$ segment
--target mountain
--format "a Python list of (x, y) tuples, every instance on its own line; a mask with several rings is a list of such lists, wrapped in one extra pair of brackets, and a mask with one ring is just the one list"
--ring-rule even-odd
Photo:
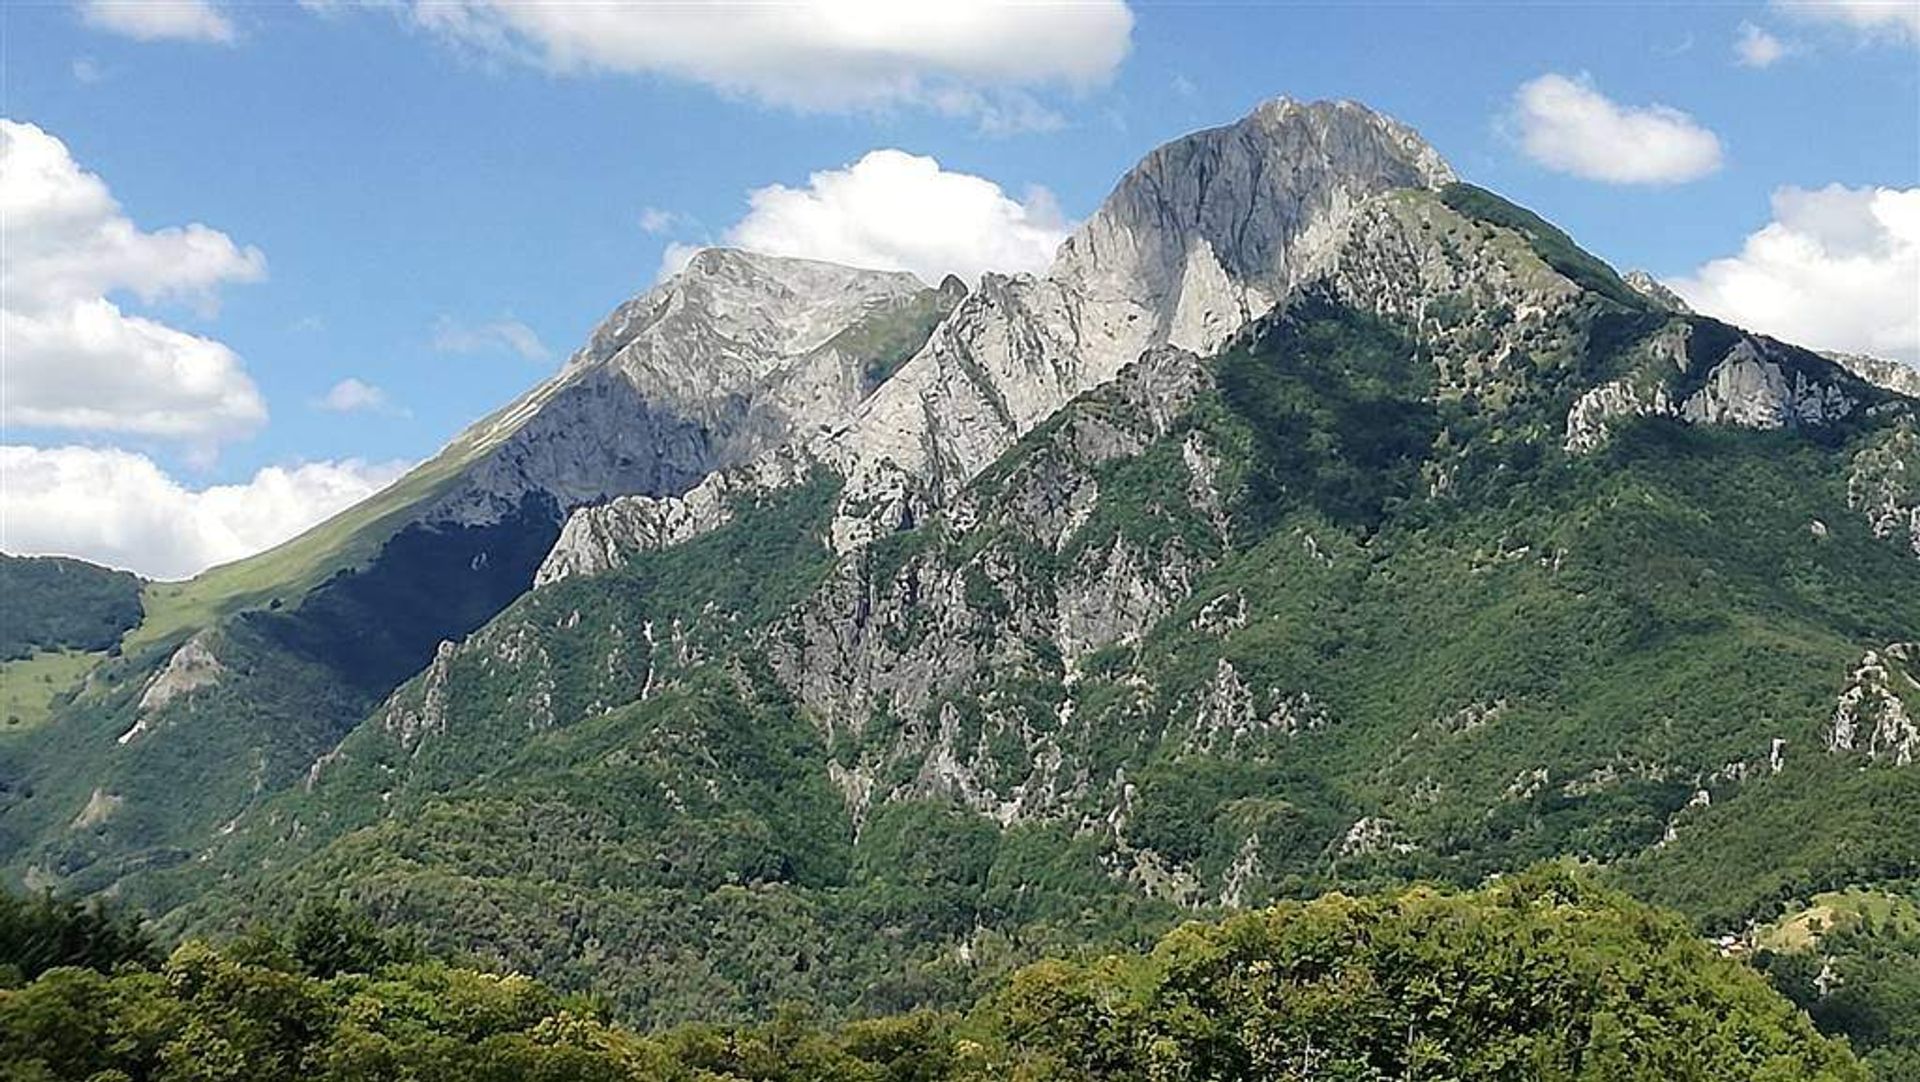
[[(832, 529), (836, 550), (853, 548), (928, 513), (1074, 397), (1109, 381), (1146, 348), (1164, 343), (1209, 353), (1327, 263), (1356, 210), (1374, 196), (1400, 188), (1434, 188), (1453, 179), (1446, 164), (1408, 128), (1350, 102), (1305, 105), (1281, 98), (1227, 127), (1200, 132), (1159, 149), (1128, 173), (1096, 214), (1067, 240), (1045, 277), (986, 275), (915, 356), (858, 408), (850, 422), (807, 443), (806, 456), (846, 479)], [(711, 493), (697, 491), (688, 501), (622, 500), (574, 528), (600, 552), (623, 550), (622, 525), (639, 545), (659, 534), (659, 519), (682, 522), (675, 539), (718, 520), (702, 510)], [(806, 471), (760, 466), (753, 487), (796, 480)], [(709, 483), (721, 491), (740, 487), (740, 477), (723, 472)]]
[(795, 999), (836, 1015), (966, 1003), (1026, 959), (1091, 945), (1141, 945), (1188, 915), (1420, 879), (1468, 884), (1568, 856), (1716, 931), (1736, 931), (1822, 889), (1914, 882), (1920, 809), (1920, 402), (1819, 355), (1652, 299), (1538, 215), (1464, 182), (1408, 128), (1351, 103), (1278, 103), (1153, 151), (1064, 246), (1046, 276), (987, 276), (974, 288), (719, 251), (616, 311), (563, 371), (375, 500), (276, 552), (146, 596), (147, 617), (48, 724), (0, 744), (0, 853), (11, 876), (79, 891), (112, 890), (161, 912), (165, 930), (231, 929), (315, 895), (349, 899), (447, 949), (605, 996), (634, 1021), (753, 1017)]
[[(118, 876), (117, 864), (175, 861), (261, 794), (293, 781), (400, 682), (428, 664), (438, 643), (469, 634), (528, 588), (570, 510), (622, 493), (681, 493), (715, 469), (743, 461), (841, 416), (926, 335), (964, 290), (956, 280), (931, 289), (912, 277), (716, 249), (700, 255), (679, 275), (616, 309), (558, 374), (461, 434), (437, 455), (374, 497), (273, 550), (181, 583), (149, 583), (142, 593), (144, 616), (125, 634), (122, 656), (59, 677), (78, 682), (71, 711), (89, 727), (84, 739), (70, 725), (55, 736), (60, 752), (0, 749), (0, 800), (9, 852), (32, 832), (59, 840), (73, 813), (29, 794), (79, 788), (113, 805), (125, 831), (109, 859), (55, 840), (54, 876), (85, 865)], [(212, 709), (218, 723), (182, 725), (164, 741), (150, 739), (177, 715)], [(9, 675), (8, 698), (37, 674)]]

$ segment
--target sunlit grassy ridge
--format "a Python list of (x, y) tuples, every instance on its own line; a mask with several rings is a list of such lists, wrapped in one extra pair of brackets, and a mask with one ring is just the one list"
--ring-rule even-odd
[(527, 419), (532, 407), (559, 388), (559, 380), (546, 383), (471, 426), (443, 450), (379, 492), (272, 549), (232, 563), (218, 566), (182, 582), (150, 582), (142, 593), (147, 616), (126, 637), (123, 648), (129, 652), (171, 642), (236, 611), (281, 600), (291, 605), (334, 573), (361, 567), (400, 526), (459, 479), (459, 473)]

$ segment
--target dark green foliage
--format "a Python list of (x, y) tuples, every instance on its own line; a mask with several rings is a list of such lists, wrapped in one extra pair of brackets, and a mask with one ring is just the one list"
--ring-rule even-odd
[(1016, 977), (999, 1001), (1012, 1051), (1026, 1079), (1456, 1079), (1601, 1080), (1864, 1079), (1865, 1075), (1841, 1043), (1828, 1041), (1742, 965), (1713, 957), (1682, 923), (1594, 889), (1562, 871), (1547, 869), (1463, 897), (1419, 889), (1383, 898), (1327, 898), (1233, 917), (1218, 926), (1189, 925), (1167, 936), (1150, 958), (1033, 966)]
[(1420, 889), (1374, 898), (1331, 897), (1179, 928), (1148, 954), (1038, 963), (1021, 971), (962, 1015), (916, 1012), (824, 1027), (804, 1008), (784, 1007), (769, 1023), (736, 1029), (697, 1024), (642, 1037), (609, 1025), (593, 1002), (558, 996), (535, 982), (412, 960), (324, 974), (275, 961), (299, 951), (299, 932), (279, 951), (223, 952), (190, 941), (154, 972), (127, 967), (110, 976), (57, 968), (19, 991), (0, 991), (0, 1061), (13, 1079), (315, 1078), (736, 1080), (893, 1082), (1303, 1078), (1390, 1082), (1408, 1079), (1723, 1082), (1853, 1082), (1868, 1077), (1843, 1044), (1819, 1037), (1805, 1017), (1743, 965), (1715, 957), (1676, 920), (1594, 889), (1566, 871), (1547, 868), (1467, 896)]
[[(81, 893), (107, 888), (124, 870), (117, 862), (134, 853), (139, 864), (153, 871), (180, 863), (190, 854), (181, 842), (233, 818), (264, 789), (276, 789), (297, 779), (375, 700), (338, 679), (329, 667), (304, 659), (262, 636), (254, 622), (240, 619), (214, 638), (212, 647), (225, 669), (218, 681), (153, 712), (146, 722), (165, 738), (117, 742), (133, 724), (154, 657), (108, 659), (89, 676), (90, 693), (74, 701), (56, 725), (25, 734), (19, 742), (0, 748), (0, 807), (5, 807), (0, 847), (25, 863), (27, 849), (18, 839), (36, 832), (44, 843), (37, 856), (68, 877), (63, 888)], [(71, 826), (96, 791), (112, 795), (112, 812), (84, 831)], [(49, 750), (90, 745), (100, 748), (91, 756), (44, 754)], [(242, 769), (208, 770), (208, 763), (242, 764)], [(148, 905), (165, 900), (142, 896)]]
[[(881, 703), (857, 736), (808, 717), (772, 677), (764, 651), (834, 566), (822, 539), (838, 493), (828, 480), (769, 496), (700, 540), (529, 593), (352, 735), (316, 779), (259, 805), (207, 857), (130, 878), (181, 929), (237, 928), (311, 894), (346, 897), (448, 949), (604, 996), (630, 1022), (762, 1019), (782, 1001), (804, 999), (828, 1018), (929, 1006), (954, 1010), (1037, 953), (1142, 942), (1227, 893), (1246, 905), (1425, 878), (1463, 885), (1564, 853), (1605, 863), (1610, 877), (1720, 929), (1815, 889), (1920, 870), (1911, 829), (1920, 773), (1867, 769), (1817, 750), (1840, 681), (1866, 647), (1903, 639), (1920, 623), (1920, 566), (1872, 535), (1846, 500), (1849, 445), (1656, 421), (1620, 422), (1607, 449), (1581, 458), (1561, 453), (1554, 403), (1519, 404), (1496, 424), (1432, 393), (1429, 360), (1380, 323), (1309, 298), (1216, 360), (1218, 385), (1135, 452), (1083, 464), (1072, 450), (1136, 423), (1111, 396), (1091, 395), (1037, 431), (977, 483), (975, 498), (990, 509), (1078, 468), (1097, 483), (1099, 501), (1059, 548), (993, 519), (968, 532), (931, 522), (877, 543), (857, 567), (872, 598), (917, 591), (944, 572), (1005, 662), (915, 715)], [(938, 731), (949, 713), (956, 755), (984, 757), (1002, 798), (1037, 762), (1026, 732), (1057, 740), (1076, 802), (1040, 820), (1001, 824), (937, 795), (892, 796), (856, 815), (828, 772)], [(1196, 569), (1175, 607), (1137, 640), (1083, 656), (1070, 688), (1057, 642), (1022, 627), (1068, 576), (1126, 550)], [(1192, 745), (1188, 728), (1227, 664), (1259, 719), (1289, 703), (1297, 726)], [(1193, 504), (1187, 441), (1216, 450), (1223, 526)], [(1626, 314), (1590, 323), (1598, 366), (1648, 329)], [(944, 630), (917, 603), (883, 633), (904, 649)], [(915, 785), (922, 763), (909, 755), (877, 760), (875, 791)], [(1226, 633), (1194, 626), (1204, 604), (1241, 598), (1245, 623)], [(443, 728), (402, 740), (435, 683)], [(1788, 741), (1788, 770), (1762, 777), (1771, 739)], [(1347, 844), (1363, 817), (1383, 822), (1376, 844)], [(1436, 496), (1430, 479), (1457, 466), (1454, 485)]]
[(1859, 894), (1820, 896), (1827, 903), (1810, 944), (1779, 949), (1761, 947), (1752, 960), (1778, 990), (1809, 1013), (1822, 1031), (1846, 1037), (1878, 1078), (1890, 1082), (1920, 1077), (1920, 917), (1920, 901), (1912, 896)]
[(1449, 207), (1466, 216), (1514, 231), (1522, 236), (1540, 257), (1558, 272), (1581, 286), (1629, 308), (1642, 309), (1649, 307), (1649, 302), (1624, 282), (1610, 266), (1578, 246), (1566, 233), (1531, 211), (1478, 186), (1458, 182), (1448, 185), (1441, 191), (1441, 198)]
[(907, 925), (919, 936), (953, 935), (966, 932), (981, 919), (978, 905), (994, 863), (1000, 833), (984, 819), (950, 805), (913, 802), (880, 808), (866, 826), (853, 871), (870, 886), (868, 906), (879, 923)]
[[(256, 640), (273, 622), (248, 617), (222, 631), (233, 678), (170, 709), (116, 812), (83, 830), (70, 826), (102, 776), (91, 763), (60, 773), (1, 770), (13, 868), (51, 869), (79, 888), (117, 885), (165, 911), (168, 929), (234, 931), (314, 896), (351, 902), (447, 951), (598, 996), (629, 1023), (762, 1021), (797, 999), (822, 1018), (965, 1007), (1035, 956), (1137, 947), (1196, 911), (1431, 880), (1463, 887), (1563, 854), (1603, 864), (1606, 877), (1721, 930), (1829, 886), (1920, 875), (1920, 773), (1826, 753), (1821, 736), (1842, 680), (1861, 655), (1920, 628), (1920, 564), (1869, 532), (1846, 481), (1859, 433), (1737, 432), (1618, 418), (1606, 449), (1579, 457), (1561, 451), (1573, 397), (1645, 360), (1637, 347), (1670, 317), (1593, 293), (1531, 353), (1489, 367), (1483, 399), (1441, 388), (1437, 362), (1388, 325), (1309, 295), (1210, 362), (1214, 382), (1183, 415), (1153, 417), (1109, 387), (1043, 424), (962, 496), (975, 521), (924, 520), (838, 566), (823, 541), (839, 492), (827, 478), (741, 506), (727, 527), (599, 576), (570, 578), (518, 598), (333, 747), (334, 724), (376, 706), (327, 700), (327, 681)], [(1324, 908), (1250, 936), (1262, 951), (1325, 917), (1387, 927), (1400, 955), (1356, 969), (1355, 986), (1288, 985), (1340, 1017), (1261, 1016), (1244, 1000), (1204, 1000), (1206, 1014), (1294, 1036), (1309, 1022), (1350, 1060), (1333, 1077), (1469, 1077), (1472, 1033), (1506, 1039), (1486, 1018), (1441, 1017), (1415, 1063), (1395, 965), (1469, 1000), (1453, 980), (1507, 941), (1476, 937), (1484, 925), (1564, 946), (1540, 982), (1556, 996), (1509, 1018), (1556, 1027), (1507, 1077), (1575, 1077), (1569, 1009), (1604, 1002), (1582, 1039), (1693, 1078), (1707, 1069), (1633, 1041), (1655, 1023), (1626, 1012), (1571, 929), (1509, 912), (1423, 955), (1392, 907)], [(852, 725), (809, 715), (795, 686), (822, 674), (781, 649), (836, 644), (795, 613), (868, 636), (882, 665), (963, 675), (913, 704), (886, 692)], [(751, 1078), (802, 1061), (822, 1077), (864, 1077), (846, 1049), (789, 1015), (759, 1030), (684, 1031), (685, 1058)], [(1234, 1034), (1097, 1017), (1091, 1039), (1121, 1057), (1166, 1053), (1193, 1070), (1245, 1070)], [(1073, 576), (1113, 572), (1133, 635), (1077, 658), (1049, 620), (1073, 602)], [(146, 660), (100, 669), (101, 698), (68, 709), (60, 722), (106, 746), (124, 729)], [(204, 761), (251, 761), (268, 742), (306, 755), (261, 756), (265, 788), (189, 784)], [(941, 1023), (919, 1014), (870, 1033), (876, 1047), (954, 1048)], [(366, 936), (322, 922), (322, 969), (372, 965)], [(1721, 973), (1669, 929), (1630, 974), (1668, 978), (1671, 957)], [(1513, 212), (1484, 208), (1563, 264), (1581, 257)], [(1092, 1001), (1119, 1004), (1164, 974), (1135, 962)], [(1882, 1004), (1861, 1008), (1830, 1024), (1878, 1035), (1904, 1017)], [(1245, 956), (1214, 939), (1206, 983), (1232, 989)], [(1372, 1047), (1340, 1012), (1401, 1029), (1397, 1045)], [(1019, 786), (1060, 797), (1003, 817)], [(1566, 971), (1600, 982), (1589, 1001), (1549, 978)], [(234, 823), (231, 835), (190, 834), (180, 823)], [(1048, 516), (1071, 488), (1085, 517)], [(1766, 767), (1771, 740), (1787, 741), (1785, 770)], [(1412, 906), (1451, 930), (1445, 901)], [(1613, 1059), (1588, 1077), (1634, 1077)], [(1700, 349), (1728, 347), (1701, 324)]]
[(35, 978), (47, 970), (59, 967), (84, 967), (108, 973), (122, 964), (151, 964), (159, 957), (140, 917), (98, 899), (84, 903), (57, 900), (47, 893), (24, 897), (0, 891), (0, 988)]
[(342, 973), (370, 973), (403, 962), (420, 960), (421, 951), (406, 934), (385, 931), (364, 914), (332, 902), (316, 901), (307, 903), (296, 917), (287, 935), (287, 948), (293, 961), (307, 974), (324, 980)]
[(1370, 529), (1419, 491), (1420, 469), (1440, 428), (1438, 410), (1429, 397), (1429, 368), (1411, 344), (1381, 321), (1317, 298), (1307, 298), (1290, 307), (1280, 319), (1257, 325), (1247, 346), (1229, 351), (1217, 363), (1221, 399), (1255, 440), (1243, 501), (1256, 530), (1294, 509), (1313, 508), (1344, 527)]
[(343, 569), (308, 593), (295, 607), (245, 613), (264, 636), (295, 657), (328, 667), (342, 684), (381, 697), (428, 662), (439, 641), (462, 638), (530, 588), (534, 574), (557, 537), (563, 515), (548, 496), (528, 497), (514, 513), (486, 526), (408, 526), (383, 543), (377, 556), (364, 568)]
[(64, 557), (18, 557), (0, 553), (0, 661), (24, 658), (40, 651), (66, 649), (97, 652), (114, 646), (126, 630), (139, 622), (142, 612), (140, 597), (141, 583), (137, 576)]

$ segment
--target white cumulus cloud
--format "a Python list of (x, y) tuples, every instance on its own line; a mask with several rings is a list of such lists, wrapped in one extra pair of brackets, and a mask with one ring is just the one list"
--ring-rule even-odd
[[(810, 258), (873, 269), (910, 271), (931, 284), (950, 273), (975, 281), (982, 272), (1043, 272), (1070, 229), (1049, 191), (1036, 187), (1017, 200), (987, 178), (943, 169), (937, 159), (881, 148), (842, 168), (812, 173), (805, 187), (767, 186), (748, 193), (748, 215), (723, 233), (724, 244), (769, 254)], [(678, 270), (695, 249), (684, 245), (671, 245), (663, 265), (663, 274)]]
[(233, 25), (217, 7), (205, 0), (81, 0), (78, 6), (83, 19), (90, 26), (141, 41), (193, 41), (231, 44), (237, 36)]
[(267, 549), (378, 491), (405, 472), (404, 463), (370, 464), (353, 459), (260, 469), (248, 482), (189, 490), (145, 456), (122, 450), (73, 446), (48, 448), (0, 445), (0, 549), (17, 554), (53, 554), (73, 556), (159, 578), (178, 578)]
[(1846, 187), (1837, 184), (1819, 189), (1781, 188), (1772, 195), (1773, 221), (1747, 237), (1739, 253), (1706, 263), (1691, 274), (1666, 282), (1698, 311), (1808, 347), (1870, 354), (1920, 364), (1920, 188)]
[(1766, 30), (1748, 22), (1744, 22), (1739, 25), (1734, 45), (1735, 56), (1743, 66), (1762, 69), (1772, 66), (1787, 54), (1788, 48), (1782, 40)]
[(1774, 6), (1781, 11), (1807, 20), (1834, 24), (1851, 29), (1869, 37), (1875, 37), (1920, 44), (1920, 4), (1910, 0), (1775, 0)]
[(1618, 184), (1667, 184), (1695, 180), (1719, 169), (1723, 155), (1718, 138), (1684, 112), (1662, 105), (1624, 106), (1607, 98), (1587, 80), (1549, 73), (1522, 85), (1516, 95), (1512, 116), (1523, 150), (1540, 165), (1583, 178)]
[(695, 0), (671, 4), (555, 3), (536, 0), (418, 0), (404, 8), (410, 20), (465, 49), (527, 61), (561, 73), (604, 72), (658, 75), (691, 81), (754, 100), (798, 109), (835, 111), (912, 106), (977, 117), (987, 129), (1046, 128), (1059, 119), (1032, 99), (1029, 90), (1046, 87), (1080, 90), (1109, 80), (1130, 49), (1133, 14), (1124, 0), (1078, 0), (1072, 3), (1025, 4), (991, 0), (946, 0), (937, 4), (896, 0), (802, 0), (770, 4), (751, 0)]
[(129, 294), (145, 302), (180, 298), (211, 312), (219, 285), (264, 278), (265, 258), (256, 248), (241, 248), (224, 234), (200, 224), (144, 232), (123, 214), (102, 179), (81, 169), (58, 138), (31, 124), (0, 119), (0, 221), (4, 221), (4, 253), (0, 257), (0, 339), (5, 342), (6, 363), (0, 367), (0, 424), (136, 434), (179, 439), (204, 448), (251, 433), (266, 420), (265, 404), (234, 351), (213, 340), (123, 310), (109, 294)]

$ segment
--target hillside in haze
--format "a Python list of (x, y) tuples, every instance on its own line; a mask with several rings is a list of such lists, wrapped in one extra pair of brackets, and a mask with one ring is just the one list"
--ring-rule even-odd
[[(0, 734), (0, 867), (14, 884), (141, 906), (164, 934), (228, 935), (318, 898), (348, 902), (440, 951), (600, 997), (626, 1022), (751, 1021), (800, 1000), (829, 1020), (971, 1006), (1037, 957), (1146, 946), (1185, 919), (1422, 881), (1469, 889), (1562, 858), (1748, 952), (1776, 922), (1839, 890), (1900, 902), (1920, 879), (1920, 400), (1884, 371), (1702, 317), (1615, 271), (1535, 214), (1463, 181), (1413, 130), (1354, 103), (1279, 101), (1151, 151), (1060, 249), (1048, 272), (941, 281), (719, 248), (617, 308), (560, 370), (380, 494), (278, 548), (180, 584), (83, 574), (86, 604), (9, 628), (8, 701), (29, 675), (53, 688), (31, 719)], [(1782, 987), (1859, 1050), (1895, 1058), (1914, 1035), (1882, 1019), (1871, 981), (1910, 981), (1920, 953), (1876, 922), (1887, 950), (1808, 938), (1767, 948)], [(1178, 932), (1135, 974), (1066, 965), (1010, 979), (1043, 1000), (1025, 1039), (1044, 1047), (1101, 980), (1153, 998), (1181, 978)], [(1799, 967), (1818, 957), (1860, 967), (1863, 1007), (1823, 1014)], [(1135, 1051), (1213, 1040), (1130, 1016), (1101, 1022)], [(1348, 919), (1334, 900), (1281, 911)], [(1229, 983), (1229, 1010), (1259, 997)]]

